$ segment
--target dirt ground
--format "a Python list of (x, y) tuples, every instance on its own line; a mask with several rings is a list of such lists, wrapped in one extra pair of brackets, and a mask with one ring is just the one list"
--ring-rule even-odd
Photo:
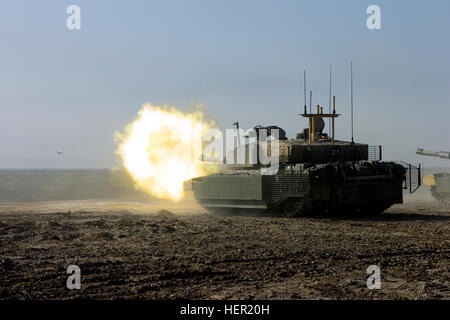
[[(450, 299), (449, 249), (450, 206), (426, 199), (392, 207), (381, 217), (306, 218), (293, 219), (242, 217), (222, 217), (210, 215), (191, 204), (172, 206), (161, 203), (148, 205), (120, 202), (65, 202), (32, 204), (4, 204), (0, 206), (0, 299), (62, 299), (79, 298), (102, 299), (173, 299), (178, 298), (201, 299)], [(81, 268), (81, 290), (66, 289), (66, 268), (73, 263)], [(366, 270), (372, 264), (381, 268), (381, 290), (369, 290), (366, 286), (368, 275)]]

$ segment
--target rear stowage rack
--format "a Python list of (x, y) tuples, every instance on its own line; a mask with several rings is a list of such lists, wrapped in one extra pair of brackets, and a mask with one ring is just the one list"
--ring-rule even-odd
[(368, 148), (368, 160), (371, 161), (382, 161), (382, 146), (380, 145), (369, 145)]
[(404, 167), (406, 171), (406, 178), (403, 184), (403, 189), (405, 190), (409, 190), (409, 193), (413, 193), (421, 186), (422, 182), (422, 169), (420, 164), (416, 165), (409, 164), (402, 161), (397, 162)]

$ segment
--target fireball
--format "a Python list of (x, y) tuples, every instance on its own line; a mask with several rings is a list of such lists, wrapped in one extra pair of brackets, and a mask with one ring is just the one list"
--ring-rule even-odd
[(203, 114), (200, 110), (193, 113), (184, 113), (171, 106), (153, 106), (149, 104), (144, 104), (138, 114), (137, 118), (125, 128), (124, 132), (115, 132), (115, 139), (118, 144), (117, 153), (121, 156), (124, 166), (136, 183), (137, 187), (159, 198), (171, 199), (176, 201), (181, 199), (183, 195), (183, 182), (192, 178), (205, 175), (214, 170), (201, 160), (202, 152), (202, 138), (204, 131), (214, 125), (203, 120)]

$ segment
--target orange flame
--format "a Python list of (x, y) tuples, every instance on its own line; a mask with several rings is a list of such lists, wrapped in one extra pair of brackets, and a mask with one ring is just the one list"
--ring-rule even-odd
[(183, 195), (183, 181), (210, 173), (215, 169), (201, 161), (202, 149), (202, 137), (205, 130), (211, 127), (214, 123), (206, 123), (203, 119), (203, 114), (200, 110), (193, 113), (184, 113), (170, 106), (156, 107), (149, 104), (144, 104), (138, 113), (138, 117), (124, 129), (124, 133), (116, 132), (115, 137), (118, 144), (117, 153), (121, 156), (124, 165), (135, 181), (139, 188), (159, 198), (171, 199), (176, 201), (181, 199)]

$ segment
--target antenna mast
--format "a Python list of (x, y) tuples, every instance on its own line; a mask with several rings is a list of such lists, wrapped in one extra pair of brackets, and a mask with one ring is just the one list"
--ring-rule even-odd
[[(332, 88), (332, 67), (330, 64), (329, 81), (329, 114), (331, 114), (331, 106)], [(329, 130), (331, 130), (331, 117), (328, 122), (329, 122), (328, 125)]]
[(306, 93), (306, 72), (304, 69), (304, 111), (306, 114), (307, 107), (307, 103), (306, 98), (307, 100)]
[(312, 91), (310, 91), (310, 115), (312, 112)]
[(353, 106), (353, 65), (351, 60), (351, 140), (353, 144), (354, 142), (354, 123)]

